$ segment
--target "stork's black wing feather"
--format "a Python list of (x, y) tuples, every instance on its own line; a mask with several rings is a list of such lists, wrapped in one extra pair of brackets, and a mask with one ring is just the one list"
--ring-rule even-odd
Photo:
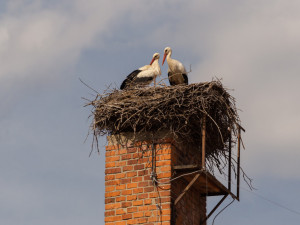
[(182, 75), (184, 79), (184, 83), (188, 85), (188, 78), (187, 74), (182, 74)]
[(120, 87), (121, 91), (122, 90), (128, 87), (130, 84), (142, 70), (135, 70), (131, 73), (130, 73), (122, 83)]
[(172, 76), (172, 73), (170, 72), (168, 72), (168, 76), (170, 85), (172, 86), (176, 85), (176, 82), (174, 82), (174, 78), (173, 80), (171, 76)]

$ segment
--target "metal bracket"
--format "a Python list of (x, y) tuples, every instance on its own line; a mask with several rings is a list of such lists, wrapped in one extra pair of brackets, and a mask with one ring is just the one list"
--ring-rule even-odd
[(196, 174), (194, 178), (192, 180), (186, 187), (183, 191), (177, 198), (174, 203), (175, 206), (182, 198), (185, 194), (191, 187), (196, 181), (199, 177), (200, 175), (200, 173), (199, 173), (197, 174)]

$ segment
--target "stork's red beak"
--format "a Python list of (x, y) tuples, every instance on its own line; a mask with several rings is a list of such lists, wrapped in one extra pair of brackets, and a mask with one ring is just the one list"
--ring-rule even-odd
[(164, 64), (167, 54), (165, 53), (163, 58), (162, 65)]
[(151, 66), (153, 62), (154, 62), (155, 58), (152, 58), (151, 62), (150, 63)]

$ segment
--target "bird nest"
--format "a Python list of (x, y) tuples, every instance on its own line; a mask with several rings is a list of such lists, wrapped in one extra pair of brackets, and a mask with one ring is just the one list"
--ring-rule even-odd
[(116, 89), (106, 91), (103, 95), (98, 94), (95, 100), (91, 101), (86, 105), (93, 105), (92, 115), (94, 119), (92, 127), (95, 136), (112, 135), (119, 134), (125, 132), (132, 132), (136, 134), (147, 132), (156, 133), (160, 131), (166, 131), (174, 136), (176, 141), (189, 143), (196, 147), (202, 146), (201, 136), (201, 128), (203, 124), (203, 118), (206, 117), (206, 153), (210, 156), (216, 156), (225, 151), (228, 151), (228, 143), (230, 136), (230, 130), (233, 131), (233, 137), (236, 137), (238, 126), (240, 122), (234, 99), (223, 86), (221, 82), (219, 80), (209, 82), (184, 85), (161, 87), (134, 88), (123, 91)]
[[(93, 143), (96, 142), (98, 150), (98, 136), (111, 135), (119, 136), (119, 134), (127, 133), (131, 133), (131, 142), (140, 141), (137, 137), (148, 135), (150, 141), (158, 133), (160, 140), (164, 138), (161, 134), (165, 134), (172, 137), (179, 144), (184, 143), (188, 150), (191, 147), (198, 150), (201, 157), (202, 137), (202, 129), (204, 122), (206, 125), (206, 160), (208, 170), (214, 173), (215, 167), (222, 174), (228, 166), (230, 143), (232, 147), (237, 143), (240, 126), (240, 119), (238, 115), (234, 97), (231, 96), (219, 80), (214, 80), (209, 82), (186, 85), (150, 87), (142, 88), (133, 88), (125, 90), (113, 89), (108, 89), (102, 94), (98, 94), (94, 100), (86, 100), (89, 102), (84, 106), (91, 106), (93, 107), (91, 116), (93, 120), (91, 127), (94, 139)], [(251, 180), (241, 168), (244, 180), (252, 190)], [(231, 166), (235, 174), (238, 168), (237, 162), (233, 159)]]

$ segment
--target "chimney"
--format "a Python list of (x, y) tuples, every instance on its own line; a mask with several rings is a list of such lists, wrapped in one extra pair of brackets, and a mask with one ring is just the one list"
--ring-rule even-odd
[(169, 225), (199, 224), (205, 219), (206, 213), (206, 197), (201, 197), (195, 187), (191, 187), (179, 201), (175, 205), (175, 201), (187, 186), (189, 182), (185, 179), (177, 176), (174, 166), (183, 165), (189, 162), (195, 161), (194, 152), (188, 151), (184, 147), (179, 145), (171, 138), (163, 138), (155, 137), (155, 141), (147, 139), (147, 134), (139, 141), (131, 142), (129, 135), (109, 136), (106, 148), (105, 195), (105, 225), (120, 225), (137, 224), (152, 225), (156, 224)]

